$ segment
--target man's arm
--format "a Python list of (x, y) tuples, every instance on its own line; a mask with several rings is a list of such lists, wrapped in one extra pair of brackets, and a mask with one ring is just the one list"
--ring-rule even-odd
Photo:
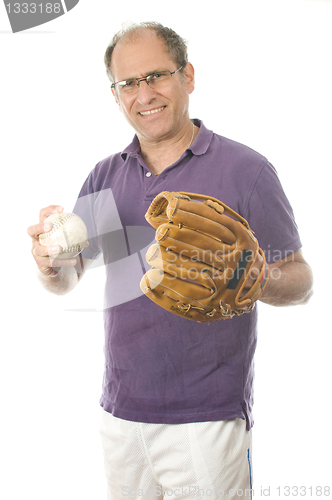
[(275, 306), (286, 306), (306, 304), (313, 294), (313, 277), (312, 270), (303, 257), (301, 250), (289, 255), (285, 258), (277, 262), (268, 265), (270, 273), (269, 279), (263, 294), (259, 299), (264, 303)]
[[(75, 266), (56, 268), (57, 267), (52, 268), (52, 272), (49, 274), (44, 274), (39, 266), (37, 268), (37, 278), (46, 290), (57, 295), (65, 295), (74, 289), (84, 275), (87, 269), (89, 268), (93, 261), (90, 259), (83, 259), (83, 266), (81, 262)], [(52, 264), (54, 266), (63, 265), (63, 260), (58, 261), (54, 260)]]
[(39, 280), (46, 290), (58, 295), (63, 295), (73, 290), (83, 276), (91, 261), (88, 259), (81, 260), (78, 255), (75, 259), (65, 260), (57, 260), (56, 257), (61, 251), (61, 247), (57, 245), (53, 247), (46, 247), (39, 244), (39, 234), (51, 229), (51, 223), (44, 223), (46, 217), (52, 213), (64, 211), (62, 207), (52, 205), (40, 211), (39, 219), (39, 223), (28, 228), (28, 233), (32, 240), (32, 254), (37, 265), (37, 275)]

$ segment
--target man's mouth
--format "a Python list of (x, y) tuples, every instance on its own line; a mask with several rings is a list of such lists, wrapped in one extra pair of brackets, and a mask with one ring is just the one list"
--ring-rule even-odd
[(157, 113), (163, 110), (166, 106), (162, 106), (162, 107), (155, 109), (147, 111), (141, 112), (138, 113), (142, 116), (145, 116)]

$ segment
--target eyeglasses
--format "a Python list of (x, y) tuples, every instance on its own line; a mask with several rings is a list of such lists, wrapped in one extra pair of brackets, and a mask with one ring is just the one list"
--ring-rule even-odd
[(121, 81), (113, 83), (110, 87), (121, 94), (133, 94), (137, 92), (139, 87), (140, 82), (145, 81), (152, 89), (156, 89), (160, 88), (169, 81), (173, 74), (174, 74), (181, 70), (183, 66), (174, 71), (163, 71), (150, 74), (143, 78), (135, 78)]

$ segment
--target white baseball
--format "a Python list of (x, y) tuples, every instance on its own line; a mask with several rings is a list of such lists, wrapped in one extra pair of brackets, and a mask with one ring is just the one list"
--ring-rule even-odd
[(80, 217), (73, 213), (61, 212), (63, 213), (54, 213), (47, 217), (44, 222), (51, 222), (53, 225), (50, 231), (39, 235), (39, 241), (41, 245), (46, 246), (60, 245), (62, 248), (61, 253), (57, 255), (56, 259), (69, 259), (75, 257), (83, 250), (86, 245), (88, 237), (87, 229), (84, 223)]

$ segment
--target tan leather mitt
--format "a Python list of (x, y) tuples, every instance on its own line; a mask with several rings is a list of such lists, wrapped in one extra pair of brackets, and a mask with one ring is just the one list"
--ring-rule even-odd
[(152, 267), (143, 277), (140, 283), (141, 289), (146, 296), (165, 309), (182, 317), (201, 322), (208, 322), (226, 319), (251, 311), (266, 286), (268, 274), (264, 253), (260, 248), (257, 240), (245, 219), (217, 199), (197, 194), (182, 192), (165, 192), (159, 194), (152, 202), (145, 216), (147, 221), (156, 229), (156, 244), (151, 245), (146, 255), (147, 261)]

